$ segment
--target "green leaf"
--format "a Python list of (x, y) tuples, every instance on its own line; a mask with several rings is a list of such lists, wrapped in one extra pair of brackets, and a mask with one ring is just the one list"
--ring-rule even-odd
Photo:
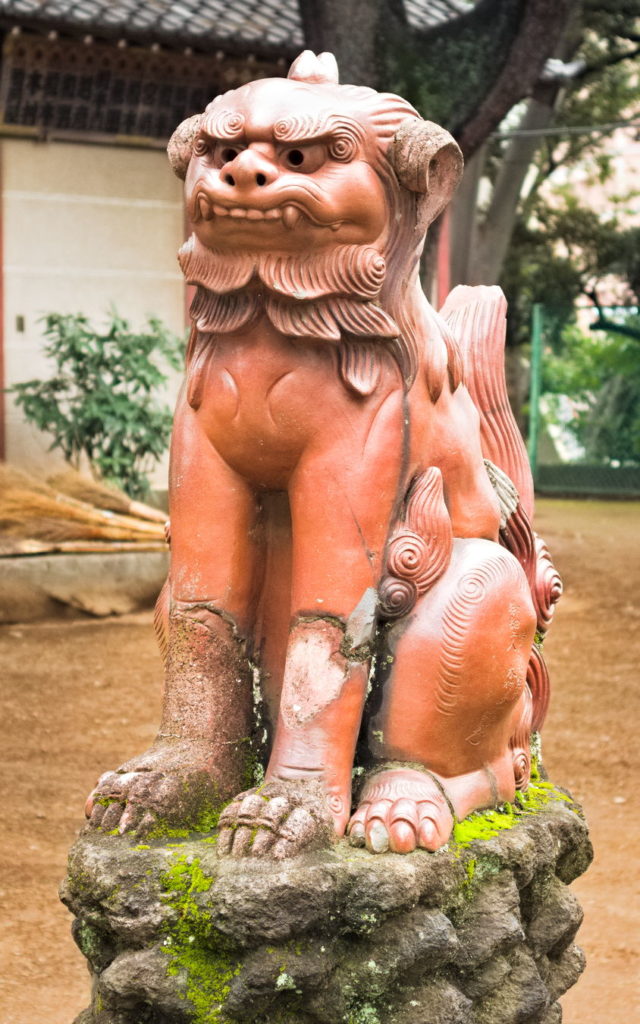
[(150, 490), (146, 474), (167, 449), (171, 430), (171, 412), (159, 395), (165, 388), (169, 369), (176, 370), (182, 365), (187, 340), (175, 335), (156, 318), (150, 318), (144, 330), (135, 332), (113, 307), (109, 312), (106, 328), (101, 332), (83, 315), (48, 313), (43, 318), (44, 352), (53, 370), (48, 379), (20, 382), (9, 389), (27, 420), (52, 436), (51, 448), (58, 448), (68, 461), (76, 462), (81, 453), (87, 454), (100, 475), (113, 481), (134, 497), (145, 497)]

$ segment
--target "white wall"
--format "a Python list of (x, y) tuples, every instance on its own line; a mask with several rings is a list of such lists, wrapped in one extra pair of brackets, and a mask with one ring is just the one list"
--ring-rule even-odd
[[(4, 352), (6, 385), (47, 374), (47, 366), (42, 351), (42, 325), (37, 321), (46, 312), (83, 313), (101, 323), (110, 304), (136, 326), (141, 326), (150, 314), (158, 317), (179, 334), (184, 331), (184, 285), (175, 256), (184, 236), (182, 186), (172, 173), (164, 151), (4, 138), (0, 144), (4, 259)], [(6, 460), (28, 469), (50, 468), (54, 455), (46, 454), (48, 439), (26, 424), (7, 395)], [(165, 487), (166, 463), (154, 474), (153, 486)], [(24, 317), (24, 333), (16, 329), (18, 317)], [(177, 382), (171, 388), (174, 396)]]

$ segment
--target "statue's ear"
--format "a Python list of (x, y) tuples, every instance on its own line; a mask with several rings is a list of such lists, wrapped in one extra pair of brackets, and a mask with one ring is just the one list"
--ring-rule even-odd
[(202, 119), (202, 114), (192, 116), (181, 123), (174, 132), (168, 144), (167, 151), (169, 161), (174, 172), (178, 177), (184, 180), (192, 153), (193, 141), (199, 131)]
[(449, 202), (461, 179), (463, 168), (463, 159), (461, 151), (454, 139), (446, 130), (432, 122), (411, 118), (401, 124), (389, 146), (388, 157), (402, 186), (425, 197), (423, 216), (427, 223), (435, 219)]

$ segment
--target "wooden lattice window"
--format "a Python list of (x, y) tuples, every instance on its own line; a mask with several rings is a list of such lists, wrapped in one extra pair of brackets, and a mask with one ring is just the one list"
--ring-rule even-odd
[(215, 94), (254, 78), (283, 72), (271, 66), (238, 60), (160, 51), (155, 52), (138, 47), (120, 48), (114, 45), (62, 40), (51, 41), (39, 36), (22, 34), (6, 38), (3, 49), (0, 83), (0, 125), (6, 128), (32, 129), (34, 134), (118, 136), (154, 140), (166, 140), (183, 117), (202, 110)]

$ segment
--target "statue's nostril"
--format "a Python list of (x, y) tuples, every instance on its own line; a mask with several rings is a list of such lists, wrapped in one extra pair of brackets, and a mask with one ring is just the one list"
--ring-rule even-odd
[(258, 173), (256, 176), (256, 182), (258, 186), (264, 186), (266, 183), (266, 176), (262, 173)]
[(232, 175), (230, 174), (226, 174), (224, 178), (225, 182), (230, 185), (233, 186), (235, 185), (235, 181)]

